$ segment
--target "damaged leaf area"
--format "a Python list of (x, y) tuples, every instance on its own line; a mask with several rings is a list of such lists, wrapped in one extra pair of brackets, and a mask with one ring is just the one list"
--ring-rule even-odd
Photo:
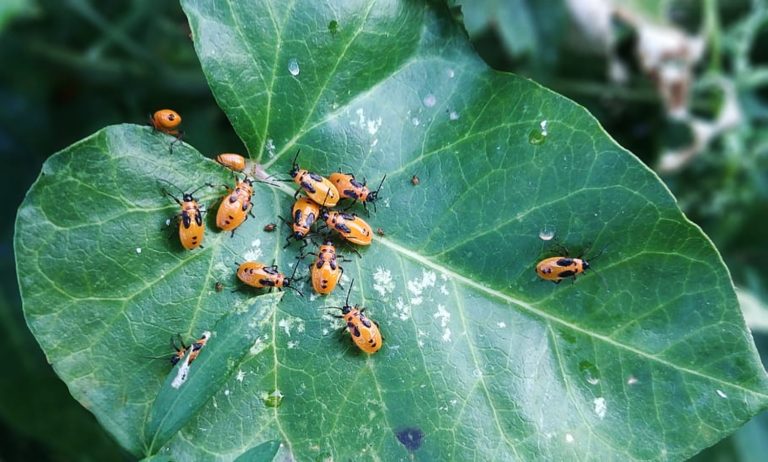
[[(341, 325), (326, 309), (344, 304), (343, 289), (325, 298), (312, 293), (296, 245), (283, 250), (286, 230), (265, 231), (292, 206), (292, 189), (255, 183), (253, 214), (233, 235), (215, 230), (213, 213), (224, 188), (203, 188), (198, 194), (208, 211), (204, 248), (184, 252), (167, 223), (179, 207), (161, 193), (162, 179), (189, 191), (206, 183), (232, 184), (231, 173), (180, 142), (169, 152), (170, 137), (133, 125), (110, 126), (51, 157), (20, 209), (14, 242), (26, 320), (53, 366), (74, 394), (131, 454), (176, 460), (470, 460), (681, 459), (693, 455), (736, 429), (768, 404), (768, 383), (742, 318), (728, 272), (708, 238), (684, 217), (664, 185), (632, 155), (616, 144), (584, 109), (526, 79), (490, 70), (474, 53), (448, 11), (439, 6), (395, 1), (299, 3), (183, 1), (195, 46), (212, 91), (255, 162), (268, 175), (284, 178), (299, 147), (302, 166), (318, 172), (349, 171), (376, 184), (387, 174), (377, 206), (366, 219), (377, 232), (371, 244), (344, 264), (343, 286), (356, 282), (349, 298), (380, 324), (385, 346), (373, 356), (363, 354), (336, 332)], [(234, 264), (247, 260), (273, 261), (287, 274), (298, 264), (297, 293), (266, 295), (237, 285)], [(557, 285), (537, 278), (536, 262), (559, 253), (556, 243), (592, 263), (587, 273)], [(210, 331), (205, 345), (178, 385), (179, 367), (171, 368), (168, 339), (177, 332), (187, 343)]]

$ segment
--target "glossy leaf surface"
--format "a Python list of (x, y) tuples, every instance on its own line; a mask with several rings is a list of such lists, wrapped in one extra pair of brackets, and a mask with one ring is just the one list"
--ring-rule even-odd
[[(664, 185), (633, 156), (616, 145), (582, 108), (530, 81), (492, 71), (478, 59), (444, 9), (410, 2), (221, 2), (184, 0), (202, 66), (216, 97), (251, 154), (270, 174), (285, 177), (295, 150), (302, 149), (301, 165), (318, 172), (350, 171), (374, 184), (388, 175), (368, 222), (383, 232), (360, 256), (345, 264), (344, 286), (356, 279), (350, 301), (368, 307), (367, 314), (381, 323), (385, 348), (369, 358), (333, 335), (339, 324), (321, 309), (343, 303), (341, 290), (326, 298), (288, 293), (270, 313), (245, 358), (230, 364), (225, 382), (160, 451), (181, 458), (234, 458), (266, 441), (282, 441), (281, 453), (298, 459), (383, 460), (681, 459), (729, 434), (767, 404), (766, 377), (742, 318), (727, 270), (707, 238), (682, 215)], [(29, 324), (60, 375), (113, 434), (136, 455), (148, 455), (145, 424), (170, 365), (140, 356), (161, 353), (171, 333), (181, 332), (189, 341), (231, 310), (250, 306), (255, 292), (214, 292), (215, 281), (234, 287), (233, 262), (254, 258), (289, 269), (297, 248), (281, 249), (286, 231), (266, 234), (262, 227), (290, 209), (291, 190), (257, 184), (254, 215), (234, 236), (209, 230), (203, 250), (185, 253), (159, 229), (178, 206), (159, 194), (158, 177), (190, 189), (206, 182), (230, 182), (228, 173), (186, 146), (167, 151), (168, 138), (136, 126), (108, 128), (52, 158), (20, 210), (16, 242), (20, 279)], [(539, 280), (532, 269), (539, 259), (556, 254), (555, 241), (593, 263), (585, 276), (557, 285)], [(200, 192), (213, 211), (217, 192)]]

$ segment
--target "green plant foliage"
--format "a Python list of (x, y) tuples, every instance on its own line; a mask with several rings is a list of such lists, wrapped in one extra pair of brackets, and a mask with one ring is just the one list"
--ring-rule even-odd
[[(207, 182), (232, 184), (231, 174), (184, 144), (167, 151), (171, 138), (134, 125), (111, 126), (51, 157), (18, 213), (15, 247), (26, 320), (59, 375), (123, 446), (136, 455), (184, 459), (248, 457), (262, 445), (299, 460), (381, 460), (640, 459), (688, 457), (732, 432), (768, 403), (768, 384), (741, 316), (728, 272), (708, 239), (684, 217), (663, 184), (633, 156), (615, 144), (583, 108), (527, 80), (492, 71), (476, 57), (448, 13), (440, 7), (393, 1), (349, 3), (219, 2), (184, 0), (196, 48), (211, 89), (252, 156), (271, 175), (284, 176), (298, 147), (301, 165), (318, 172), (351, 171), (374, 182), (388, 175), (370, 223), (385, 233), (347, 262), (344, 283), (356, 281), (350, 297), (381, 323), (386, 345), (370, 358), (332, 333), (339, 323), (322, 310), (345, 300), (341, 290), (326, 298), (289, 292), (279, 302), (243, 288), (235, 292), (234, 262), (252, 259), (276, 263), (285, 272), (295, 263), (296, 248), (282, 250), (285, 232), (266, 233), (262, 227), (290, 209), (290, 188), (256, 184), (254, 215), (234, 235), (214, 231), (212, 212), (204, 248), (185, 253), (164, 224), (179, 208), (160, 192), (162, 178), (187, 191)], [(592, 268), (576, 282), (557, 285), (537, 279), (533, 269), (539, 259), (554, 254), (552, 235), (575, 254), (592, 258)], [(188, 342), (208, 329), (215, 334), (190, 369), (190, 379), (175, 392), (166, 385), (178, 373), (165, 361), (150, 361), (144, 356), (169, 355), (168, 338), (178, 331)], [(200, 200), (213, 211), (221, 192), (203, 189)], [(162, 414), (171, 415), (172, 425), (156, 420)]]

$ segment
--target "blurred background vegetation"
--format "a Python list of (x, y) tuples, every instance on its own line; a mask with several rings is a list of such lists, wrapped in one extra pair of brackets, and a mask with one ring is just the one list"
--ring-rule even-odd
[[(768, 211), (768, 0), (447, 0), (483, 59), (496, 68), (527, 76), (589, 108), (611, 136), (658, 172), (678, 199), (681, 207), (715, 242), (732, 273), (746, 317), (764, 361), (768, 360), (768, 264), (768, 236), (765, 219)], [(0, 159), (0, 191), (7, 209), (0, 216), (0, 349), (4, 357), (4, 371), (0, 378), (0, 461), (31, 460), (131, 460), (100, 427), (92, 415), (71, 398), (65, 386), (52, 371), (24, 322), (15, 276), (12, 242), (15, 211), (48, 156), (105, 126), (124, 122), (145, 123), (149, 112), (165, 106), (178, 110), (184, 118), (185, 139), (209, 157), (223, 151), (242, 152), (242, 145), (212, 98), (194, 53), (185, 17), (177, 3), (148, 0), (0, 0)], [(703, 461), (758, 461), (768, 454), (768, 414), (760, 415), (731, 437), (696, 457)]]

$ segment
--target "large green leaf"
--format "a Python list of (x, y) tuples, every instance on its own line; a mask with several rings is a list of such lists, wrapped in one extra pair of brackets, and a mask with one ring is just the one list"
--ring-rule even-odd
[[(185, 145), (168, 152), (168, 137), (132, 125), (110, 127), (52, 157), (19, 211), (16, 239), (19, 275), (28, 323), (53, 365), (72, 391), (131, 452), (148, 456), (160, 449), (149, 442), (159, 432), (171, 439), (157, 454), (175, 459), (231, 458), (259, 453), (277, 439), (283, 443), (277, 457), (398, 460), (619, 459), (679, 459), (691, 455), (733, 431), (768, 403), (768, 382), (743, 321), (726, 268), (708, 239), (682, 215), (668, 191), (638, 160), (615, 144), (583, 109), (529, 81), (489, 70), (474, 54), (443, 8), (408, 2), (229, 2), (184, 0), (197, 51), (213, 92), (252, 155), (269, 173), (284, 177), (295, 149), (302, 148), (302, 164), (322, 173), (341, 167), (373, 181), (388, 175), (371, 223), (385, 232), (346, 266), (345, 282), (357, 279), (350, 300), (364, 304), (382, 326), (386, 345), (376, 356), (364, 356), (332, 334), (338, 323), (321, 309), (344, 301), (341, 292), (325, 298), (287, 293), (277, 307), (245, 289), (234, 293), (234, 262), (256, 257), (289, 270), (298, 251), (281, 249), (285, 233), (266, 233), (261, 228), (287, 211), (292, 200), (289, 189), (257, 184), (254, 215), (234, 236), (209, 230), (205, 249), (186, 252), (160, 228), (177, 207), (159, 193), (158, 178), (185, 187), (231, 181), (227, 172)], [(167, 337), (179, 331), (188, 339), (212, 328), (222, 322), (206, 349), (212, 361), (193, 363), (193, 375), (221, 377), (184, 384), (203, 394), (190, 406), (167, 405), (169, 364), (142, 358), (167, 352)], [(552, 250), (551, 232), (574, 252), (594, 256), (592, 271), (575, 282), (556, 285), (537, 279), (532, 267)], [(229, 333), (251, 343), (250, 352), (220, 370), (216, 350)], [(233, 309), (251, 314), (253, 332), (220, 319)], [(156, 427), (151, 423), (159, 408), (172, 410), (174, 425)], [(212, 206), (218, 193), (205, 190), (203, 202)], [(214, 292), (216, 280), (228, 289)]]

